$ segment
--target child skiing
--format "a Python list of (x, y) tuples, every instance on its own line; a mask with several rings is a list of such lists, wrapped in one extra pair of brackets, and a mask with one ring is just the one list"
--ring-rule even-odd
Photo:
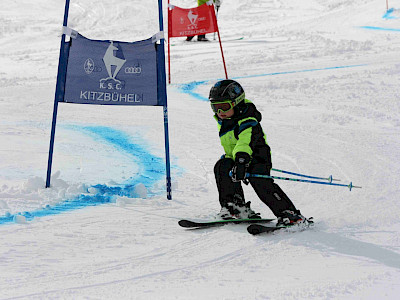
[(272, 179), (266, 178), (246, 178), (246, 173), (252, 173), (269, 175), (272, 167), (270, 149), (266, 141), (266, 137), (260, 124), (261, 114), (252, 102), (245, 98), (245, 93), (241, 85), (233, 80), (223, 80), (216, 83), (210, 90), (209, 98), (215, 119), (218, 123), (219, 135), (225, 153), (215, 164), (214, 171), (218, 190), (221, 210), (217, 217), (224, 219), (231, 219), (236, 218), (245, 219), (249, 218), (260, 219), (260, 214), (253, 211), (250, 206), (250, 202), (246, 202), (241, 184), (242, 180), (246, 184), (250, 183), (261, 201), (267, 205), (278, 219), (277, 225), (291, 225), (308, 221), (296, 208), (290, 199)]

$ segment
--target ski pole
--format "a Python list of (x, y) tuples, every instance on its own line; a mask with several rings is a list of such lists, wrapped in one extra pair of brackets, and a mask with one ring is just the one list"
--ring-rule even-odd
[(322, 180), (326, 180), (332, 183), (332, 181), (340, 181), (340, 179), (333, 179), (332, 175), (331, 175), (327, 178), (322, 177), (318, 177), (296, 173), (288, 171), (273, 168), (270, 170), (274, 171), (288, 174), (292, 175), (296, 175), (297, 176), (309, 178)]
[(348, 187), (351, 192), (352, 188), (363, 188), (360, 186), (354, 186), (351, 181), (350, 184), (346, 185), (347, 184), (339, 184), (335, 183), (318, 181), (310, 180), (299, 179), (295, 178), (291, 178), (275, 176), (271, 176), (262, 174), (258, 174), (246, 173), (246, 178), (252, 177), (263, 178), (267, 178), (284, 180), (300, 182), (304, 182), (311, 183), (328, 185), (339, 186)]

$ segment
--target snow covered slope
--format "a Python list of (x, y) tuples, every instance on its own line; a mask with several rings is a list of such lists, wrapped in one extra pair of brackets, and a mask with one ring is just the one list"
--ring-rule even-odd
[[(172, 84), (168, 86), (168, 96), (173, 183), (172, 202), (165, 199), (163, 167), (164, 151), (162, 110), (158, 107), (111, 107), (59, 104), (51, 189), (44, 189), (64, 0), (2, 0), (0, 16), (0, 299), (396, 299), (400, 291), (400, 161), (400, 61), (400, 1), (389, 1), (392, 11), (386, 14), (386, 2), (379, 0), (332, 1), (253, 0), (223, 1), (218, 17), (229, 78), (237, 79), (263, 114), (262, 124), (272, 150), (273, 167), (318, 176), (332, 176), (363, 187), (350, 191), (344, 188), (283, 181), (278, 182), (305, 216), (314, 216), (316, 223), (312, 230), (296, 233), (281, 232), (271, 235), (251, 237), (242, 224), (207, 230), (183, 230), (176, 222), (182, 218), (210, 219), (220, 210), (212, 167), (222, 153), (216, 127), (207, 99), (209, 89), (224, 73), (218, 44), (209, 33), (210, 43), (186, 43), (181, 39), (171, 39)], [(69, 26), (89, 38), (131, 41), (148, 38), (158, 31), (157, 1), (71, 0)], [(245, 186), (246, 198), (263, 217), (274, 217), (251, 190)], [(177, 0), (170, 3), (186, 8), (195, 6), (195, 0)]]

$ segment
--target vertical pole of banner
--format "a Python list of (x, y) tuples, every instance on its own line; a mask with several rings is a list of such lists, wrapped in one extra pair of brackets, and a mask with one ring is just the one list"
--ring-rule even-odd
[[(57, 115), (58, 107), (58, 103), (63, 97), (64, 89), (63, 87), (65, 83), (65, 79), (66, 63), (67, 63), (65, 55), (65, 33), (62, 34), (61, 42), (59, 60), (57, 79), (55, 95), (53, 113), (51, 133), (49, 150), (48, 161), (47, 173), (46, 180), (46, 188), (50, 187), (51, 173), (53, 152), (54, 148), (54, 143), (56, 124)], [(68, 19), (69, 6), (70, 0), (66, 0), (65, 5), (63, 26), (67, 27)]]
[[(162, 91), (165, 96), (164, 107), (163, 112), (164, 110), (164, 126), (165, 144), (166, 166), (166, 179), (167, 199), (170, 200), (172, 199), (171, 190), (171, 185), (170, 164), (169, 143), (168, 120), (167, 96), (166, 88), (165, 67), (165, 56), (164, 37), (160, 41), (160, 48), (162, 53), (161, 58), (159, 62), (164, 71), (159, 73), (163, 74), (161, 79), (163, 83), (163, 91)], [(163, 19), (162, 0), (158, 0), (159, 8), (159, 28), (162, 33), (164, 29), (163, 23)]]
[[(216, 19), (217, 21), (218, 17), (219, 6), (216, 6)], [(215, 40), (216, 39), (215, 35), (216, 35), (214, 31), (214, 36), (213, 40)]]
[(223, 63), (225, 74), (226, 79), (228, 79), (228, 76), (226, 67), (225, 60), (223, 52), (222, 44), (221, 41), (220, 34), (216, 17), (215, 13), (214, 6), (212, 8), (214, 12), (213, 16), (215, 24), (216, 24), (217, 31), (218, 37), (219, 42), (222, 56)]
[(171, 13), (169, 5), (170, 5), (170, 0), (168, 0), (168, 82), (170, 85), (171, 81), (171, 72), (170, 55), (170, 35), (172, 23), (171, 17)]

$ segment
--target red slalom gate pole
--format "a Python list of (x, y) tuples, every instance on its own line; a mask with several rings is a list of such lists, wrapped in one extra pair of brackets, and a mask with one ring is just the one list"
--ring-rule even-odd
[(218, 36), (218, 38), (220, 46), (222, 58), (224, 67), (225, 75), (226, 79), (228, 79), (228, 76), (226, 66), (223, 50), (220, 35), (219, 28), (217, 20), (215, 13), (214, 5), (212, 3), (213, 15), (213, 21), (215, 22)]
[(228, 77), (225, 61), (222, 45), (220, 35), (218, 24), (217, 25), (217, 32), (220, 46), (222, 57), (224, 68), (226, 79), (228, 79)]

